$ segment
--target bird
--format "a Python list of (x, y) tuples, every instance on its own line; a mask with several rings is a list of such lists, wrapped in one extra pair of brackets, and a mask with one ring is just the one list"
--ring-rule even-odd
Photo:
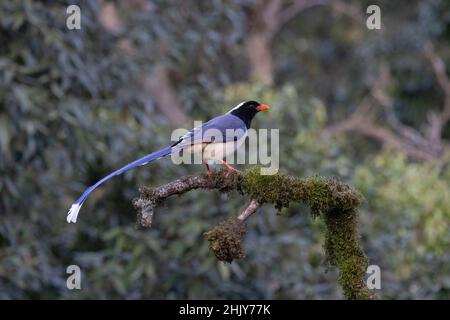
[(80, 209), (89, 194), (102, 184), (113, 177), (138, 166), (142, 166), (173, 153), (179, 152), (200, 153), (208, 175), (211, 173), (209, 166), (210, 161), (219, 162), (228, 169), (227, 175), (237, 170), (223, 160), (227, 155), (232, 153), (244, 143), (253, 118), (258, 112), (270, 109), (268, 105), (260, 103), (256, 101), (251, 100), (242, 102), (223, 115), (218, 116), (189, 131), (176, 142), (169, 146), (144, 156), (111, 173), (86, 189), (80, 197), (73, 203), (68, 212), (66, 219), (68, 223), (76, 223)]

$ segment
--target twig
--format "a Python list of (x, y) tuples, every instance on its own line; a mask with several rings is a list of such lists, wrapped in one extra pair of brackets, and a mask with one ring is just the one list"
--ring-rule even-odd
[(238, 217), (239, 220), (244, 221), (250, 217), (262, 204), (257, 200), (256, 199), (252, 199), (248, 206), (246, 206), (246, 207)]

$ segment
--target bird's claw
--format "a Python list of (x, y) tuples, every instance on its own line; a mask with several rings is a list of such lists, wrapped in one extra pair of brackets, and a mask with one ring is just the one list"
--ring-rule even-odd
[(224, 177), (227, 177), (233, 172), (241, 173), (241, 171), (234, 168), (230, 169), (228, 169), (228, 170), (224, 175)]

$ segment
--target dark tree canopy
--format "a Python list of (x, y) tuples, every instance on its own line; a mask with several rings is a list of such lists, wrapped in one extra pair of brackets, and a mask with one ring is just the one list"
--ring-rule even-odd
[[(380, 298), (449, 298), (450, 250), (450, 170), (449, 161), (450, 79), (450, 6), (448, 1), (237, 0), (229, 1), (160, 0), (100, 1), (34, 1), (14, 0), (0, 2), (0, 288), (0, 298), (243, 298), (330, 299), (347, 297), (348, 279), (338, 274), (364, 271), (361, 265), (342, 263), (348, 259), (338, 249), (356, 239), (330, 238), (330, 232), (346, 227), (355, 230), (358, 216), (362, 247), (370, 263), (381, 267), (383, 285), (376, 293)], [(256, 128), (280, 128), (280, 171), (307, 182), (304, 177), (333, 177), (361, 192), (366, 198), (355, 215), (352, 205), (346, 213), (349, 223), (344, 226), (328, 206), (323, 219), (313, 219), (302, 212), (323, 212), (313, 203), (293, 202), (276, 216), (273, 206), (261, 206), (248, 222), (242, 249), (247, 258), (225, 265), (210, 254), (203, 234), (240, 210), (247, 200), (215, 191), (196, 190), (166, 201), (157, 216), (157, 225), (150, 230), (136, 229), (132, 199), (139, 196), (138, 186), (160, 186), (187, 175), (199, 176), (202, 166), (176, 166), (166, 158), (116, 177), (97, 190), (83, 206), (83, 218), (76, 226), (65, 224), (66, 212), (85, 187), (132, 160), (168, 145), (173, 128), (191, 128), (193, 120), (205, 120), (222, 113), (240, 101), (251, 99), (271, 105), (271, 111), (251, 124)], [(70, 291), (66, 288), (66, 266), (77, 263), (85, 274), (86, 290)], [(82, 13), (82, 30), (66, 29), (66, 7), (77, 3)], [(382, 30), (366, 29), (366, 7), (375, 3), (381, 8)], [(333, 268), (324, 273), (324, 244)], [(265, 201), (273, 204), (272, 194)]]

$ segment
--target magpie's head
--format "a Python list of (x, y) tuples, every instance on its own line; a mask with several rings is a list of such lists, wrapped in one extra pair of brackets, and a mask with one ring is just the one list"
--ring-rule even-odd
[(269, 106), (260, 103), (256, 101), (244, 101), (239, 104), (228, 112), (228, 113), (238, 117), (246, 123), (247, 127), (250, 127), (250, 123), (253, 118), (259, 111), (268, 110)]

